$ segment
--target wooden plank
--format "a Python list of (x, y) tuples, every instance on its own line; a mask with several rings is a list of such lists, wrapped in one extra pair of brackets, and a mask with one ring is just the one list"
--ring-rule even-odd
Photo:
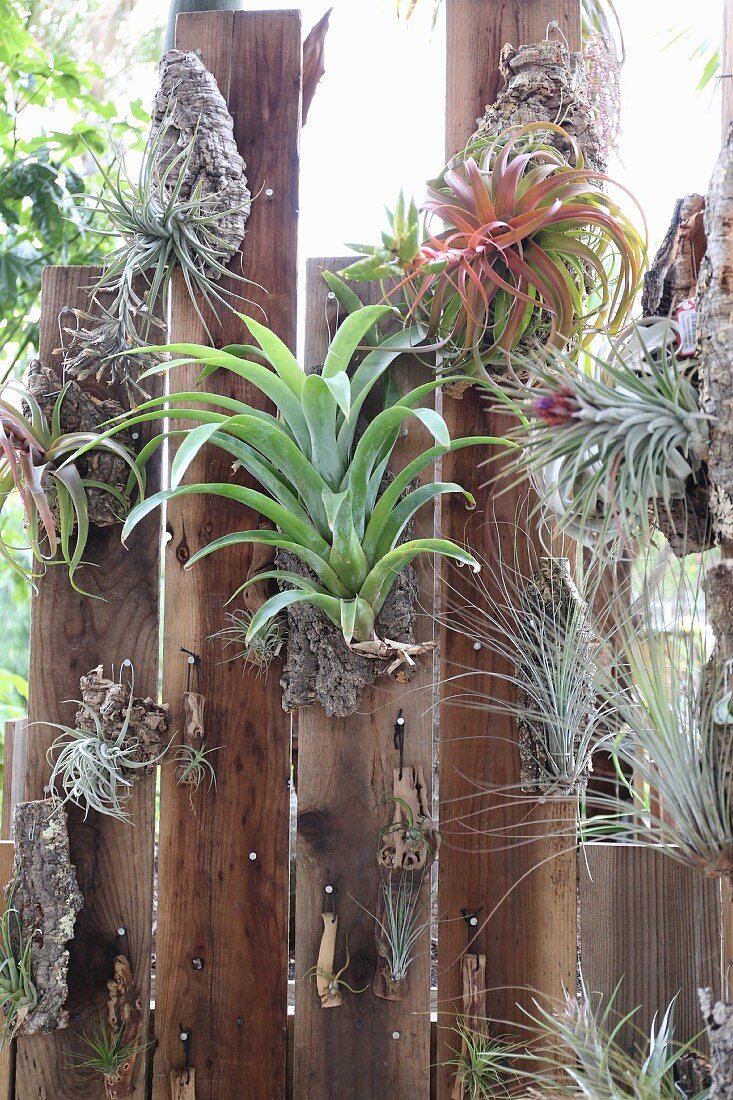
[[(574, 919), (538, 935), (532, 922), (547, 917), (544, 894), (548, 875), (566, 883), (569, 895), (558, 903), (569, 914), (574, 893), (575, 857), (563, 838), (515, 846), (472, 833), (459, 822), (461, 817), (482, 808), (486, 814), (471, 821), (474, 827), (511, 827), (527, 809), (491, 809), (486, 796), (477, 796), (474, 782), (516, 783), (520, 774), (514, 722), (507, 718), (449, 704), (441, 709), (440, 789), (442, 846), (438, 909), (441, 915), (438, 960), (438, 1097), (447, 1100), (452, 1086), (450, 1071), (443, 1065), (455, 1040), (449, 1027), (461, 1005), (461, 955), (466, 943), (465, 927), (456, 918), (462, 908), (483, 910), (483, 920), (499, 906), (478, 941), (488, 960), (488, 1014), (503, 1020), (518, 1019), (516, 1003), (529, 995), (517, 987), (559, 995), (563, 983), (572, 989), (575, 970)], [(572, 49), (580, 47), (580, 0), (506, 0), (489, 6), (481, 0), (447, 0), (447, 80), (446, 157), (464, 146), (486, 104), (494, 100), (501, 84), (498, 68), (499, 51), (506, 42), (516, 45), (544, 39), (548, 22), (557, 19)], [(443, 504), (442, 532), (445, 537), (467, 542), (480, 557), (495, 567), (502, 542), (503, 560), (514, 560), (514, 538), (511, 532), (523, 488), (490, 498), (485, 487), (487, 469), (478, 469), (475, 450), (465, 449), (445, 458), (443, 476), (474, 492), (480, 507), (467, 525), (464, 507), (449, 498)], [(506, 417), (487, 413), (486, 404), (469, 391), (458, 401), (446, 397), (443, 410), (452, 438), (475, 434), (504, 435), (510, 424)], [(471, 667), (497, 677), (509, 670), (485, 648), (476, 653), (469, 639), (446, 630), (441, 639), (443, 677)], [(451, 571), (450, 581), (467, 594), (471, 579)], [(507, 687), (496, 678), (487, 689), (499, 696)], [(556, 859), (531, 872), (556, 847)], [(497, 538), (493, 522), (495, 514), (502, 534)]]
[[(379, 828), (389, 823), (393, 809), (378, 802), (390, 790), (397, 759), (393, 743), (394, 725), (401, 707), (405, 718), (405, 764), (421, 765), (426, 778), (432, 772), (432, 662), (428, 659), (406, 692), (405, 687), (385, 679), (365, 691), (358, 712), (346, 719), (328, 719), (317, 706), (299, 712), (297, 880), (296, 885), (296, 1000), (294, 1054), (294, 1095), (300, 1100), (373, 1100), (377, 1098), (428, 1100), (430, 1084), (429, 939), (427, 932), (409, 973), (407, 997), (399, 1003), (374, 997), (371, 987), (376, 965), (373, 918), (359, 906), (375, 911), (379, 879), (376, 857)], [(359, 995), (344, 993), (344, 1007), (323, 1011), (314, 984), (302, 978), (318, 957), (326, 884), (334, 884), (339, 891), (340, 937), (336, 959), (343, 961), (347, 941), (352, 963), (346, 976), (354, 989), (368, 988)], [(307, 284), (308, 316), (306, 331), (307, 365), (321, 363), (336, 320), (319, 269), (343, 266), (340, 260), (314, 260), (309, 263)], [(395, 459), (401, 463), (426, 446), (425, 436), (410, 428)], [(403, 391), (415, 384), (415, 364), (405, 359), (395, 366), (395, 376)], [(428, 604), (433, 572), (431, 562), (420, 576), (423, 602)], [(419, 615), (415, 635), (422, 640), (432, 637), (431, 618)], [(432, 531), (432, 511), (418, 517), (422, 535)]]
[[(675, 1014), (675, 1038), (684, 1043), (699, 1034), (701, 1025), (697, 995), (699, 985), (720, 989), (720, 922), (719, 883), (682, 866), (655, 849), (609, 844), (587, 846), (580, 862), (580, 914), (582, 966), (587, 988), (608, 998), (623, 977), (615, 1007), (623, 1015), (639, 1005), (642, 1011), (633, 1019), (636, 1026), (648, 1030), (656, 1013), (659, 1019), (673, 997), (679, 994)], [(632, 1040), (631, 1029), (627, 1028), (621, 1037), (622, 1045)]]
[(5, 723), (4, 742), (2, 818), (0, 833), (3, 839), (9, 839), (11, 834), (12, 811), (15, 804), (25, 800), (25, 777), (27, 734), (27, 718), (22, 718), (9, 720)]
[[(82, 596), (72, 590), (64, 567), (50, 568), (40, 580), (31, 604), (29, 700), (25, 785), (27, 798), (42, 798), (50, 775), (46, 752), (57, 733), (41, 722), (73, 722), (76, 706), (66, 701), (79, 695), (79, 677), (102, 662), (108, 671), (128, 658), (134, 663), (137, 693), (157, 695), (159, 572), (159, 517), (152, 517), (123, 549), (118, 526), (92, 531), (87, 545), (83, 573), (79, 574), (85, 587), (99, 599)], [(145, 1029), (148, 1017), (151, 950), (155, 776), (138, 781), (128, 805), (134, 825), (91, 814), (84, 820), (82, 812), (70, 811), (70, 846), (85, 904), (77, 920), (75, 937), (70, 946), (69, 1001), (71, 1028), (48, 1035), (24, 1038), (18, 1042), (16, 1093), (18, 1100), (48, 1096), (100, 1100), (104, 1095), (102, 1084), (67, 1066), (79, 1049), (73, 1033), (83, 1030), (104, 1006), (119, 927), (126, 928), (125, 943), (142, 998)], [(46, 268), (43, 274), (40, 345), (40, 358), (58, 369), (58, 316), (63, 307), (87, 308), (88, 289), (100, 274), (93, 268)], [(140, 1056), (133, 1097), (143, 1100), (146, 1056)], [(157, 470), (150, 468), (149, 488), (155, 491)]]
[[(0, 1054), (0, 1100), (14, 1100), (14, 1086), (16, 1051), (16, 1042), (6, 1044)], [(4, 838), (0, 843), (0, 892), (11, 881), (13, 873), (13, 843)]]
[[(174, 728), (182, 728), (186, 668), (180, 645), (202, 654), (208, 744), (223, 746), (216, 755), (217, 787), (195, 795), (195, 814), (191, 812), (188, 792), (178, 787), (170, 771), (163, 773), (161, 796), (156, 1025), (159, 1047), (155, 1060), (153, 1094), (156, 1100), (168, 1100), (170, 1073), (184, 1066), (180, 1024), (188, 1030), (198, 1100), (240, 1100), (245, 1095), (267, 1100), (285, 1095), (290, 721), (281, 708), (277, 668), (266, 678), (222, 661), (222, 652), (206, 638), (224, 626), (224, 604), (249, 572), (253, 548), (244, 546), (206, 558), (188, 573), (182, 569), (192, 553), (218, 536), (258, 524), (258, 516), (220, 498), (197, 496), (176, 502), (167, 512), (164, 695), (174, 708)], [(254, 316), (262, 318), (293, 348), (295, 344), (299, 103), (301, 51), (299, 13), (279, 12), (197, 13), (178, 17), (177, 47), (198, 51), (218, 82), (234, 120), (234, 133), (255, 198), (242, 251), (233, 268), (268, 289), (244, 288)], [(178, 283), (173, 294), (171, 333), (173, 339), (207, 343), (206, 332)], [(189, 481), (227, 481), (231, 475), (231, 458), (213, 447), (199, 458), (187, 475)], [(214, 375), (206, 386), (262, 408), (262, 396), (242, 380)], [(235, 315), (223, 312), (213, 331), (215, 343), (248, 342), (243, 325)], [(171, 387), (192, 389), (199, 371), (195, 366), (176, 370)], [(241, 294), (243, 284), (230, 280), (225, 284)]]
[(733, 120), (733, 0), (724, 0), (723, 11), (723, 45), (721, 59), (722, 114), (722, 144), (727, 141), (729, 127)]

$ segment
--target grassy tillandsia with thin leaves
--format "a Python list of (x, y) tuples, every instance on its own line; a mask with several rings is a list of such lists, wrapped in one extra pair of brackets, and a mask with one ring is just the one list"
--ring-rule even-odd
[(14, 884), (10, 885), (0, 921), (0, 1007), (3, 1017), (0, 1033), (0, 1051), (13, 1038), (26, 1016), (37, 1004), (37, 992), (31, 976), (31, 958), (32, 936), (23, 942), (20, 913), (13, 905)]
[(571, 355), (556, 353), (545, 363), (523, 358), (517, 367), (527, 378), (488, 387), (503, 406), (520, 419), (521, 425), (509, 435), (521, 448), (511, 466), (519, 481), (531, 476), (544, 508), (552, 513), (560, 529), (577, 540), (594, 546), (600, 554), (605, 544), (617, 541), (627, 545), (639, 537), (646, 542), (663, 514), (668, 515), (675, 501), (684, 501), (688, 482), (700, 478), (708, 447), (708, 421), (701, 409), (689, 362), (676, 357), (674, 322), (649, 319), (585, 354), (580, 364)]
[[(173, 394), (143, 403), (125, 427), (161, 417), (163, 403), (170, 409), (169, 416), (199, 423), (190, 429), (170, 429), (155, 437), (140, 455), (141, 464), (165, 438), (181, 438), (171, 469), (171, 487), (139, 504), (129, 515), (123, 530), (123, 540), (146, 515), (165, 502), (191, 494), (208, 494), (235, 501), (259, 512), (277, 528), (235, 531), (210, 543), (191, 557), (188, 568), (207, 555), (240, 543), (264, 544), (294, 554), (311, 573), (310, 577), (279, 568), (259, 574), (236, 591), (268, 579), (289, 587), (266, 600), (253, 616), (244, 640), (249, 644), (287, 608), (302, 603), (316, 606), (342, 631), (346, 645), (367, 656), (401, 660), (420, 648), (376, 636), (376, 618), (400, 571), (421, 553), (445, 556), (477, 570), (476, 558), (455, 543), (441, 538), (425, 538), (399, 542), (406, 525), (421, 507), (445, 493), (459, 493), (472, 508), (475, 499), (457, 483), (433, 483), (414, 488), (412, 483), (439, 458), (461, 447), (505, 442), (478, 436), (451, 441), (445, 421), (436, 411), (419, 406), (441, 383), (436, 379), (400, 397), (387, 377), (392, 360), (423, 337), (420, 327), (387, 338), (349, 372), (349, 367), (366, 334), (390, 308), (376, 305), (357, 310), (346, 319), (335, 336), (320, 372), (307, 375), (284, 343), (271, 331), (248, 317), (245, 322), (260, 347), (235, 345), (219, 350), (185, 343), (155, 350), (180, 357), (154, 369), (161, 371), (192, 361), (204, 365), (202, 379), (216, 370), (228, 371), (257, 387), (278, 408), (279, 418), (234, 399), (199, 391)], [(207, 443), (229, 452), (237, 466), (258, 481), (264, 493), (234, 482), (181, 485), (190, 465)], [(417, 421), (433, 436), (436, 444), (408, 463), (384, 486), (388, 463), (405, 421)], [(381, 380), (385, 382), (382, 408), (358, 436), (359, 417), (365, 402)], [(193, 402), (205, 408), (185, 408)]]
[(271, 620), (264, 629), (248, 641), (247, 638), (254, 612), (248, 609), (238, 609), (224, 614), (228, 625), (210, 636), (209, 641), (220, 640), (224, 650), (230, 650), (226, 657), (227, 663), (242, 660), (244, 668), (251, 667), (266, 675), (272, 663), (281, 651), (286, 639), (286, 632), (280, 619)]
[(220, 746), (207, 749), (205, 743), (198, 747), (182, 744), (177, 747), (172, 761), (176, 766), (176, 781), (179, 786), (189, 786), (192, 793), (197, 790), (208, 780), (208, 791), (216, 786), (216, 772), (208, 757), (219, 750)]
[(84, 1048), (84, 1052), (75, 1057), (72, 1062), (73, 1068), (113, 1079), (125, 1065), (147, 1050), (152, 1045), (152, 1041), (125, 1041), (125, 1024), (114, 1030), (111, 1029), (105, 1017), (101, 1016), (93, 1023), (91, 1030), (83, 1032), (81, 1039)]
[(417, 876), (407, 873), (399, 872), (394, 874), (383, 874), (380, 879), (377, 912), (372, 914), (364, 905), (359, 905), (374, 918), (378, 960), (378, 968), (374, 986), (375, 991), (389, 999), (401, 999), (404, 993), (410, 967), (417, 956), (419, 942), (430, 927), (430, 895), (423, 897), (422, 888), (426, 873)]
[[(113, 486), (82, 476), (77, 461), (81, 452), (104, 452), (122, 460), (130, 470), (130, 496), (136, 486), (141, 496), (144, 491), (144, 474), (136, 465), (134, 453), (121, 442), (104, 434), (85, 431), (65, 432), (61, 430), (61, 413), (69, 384), (62, 388), (54, 404), (50, 423), (30, 390), (20, 382), (10, 381), (0, 388), (0, 515), (8, 500), (17, 495), (23, 504), (26, 536), (35, 561), (42, 566), (60, 559), (67, 566), (71, 586), (80, 591), (75, 579), (76, 573), (82, 563), (90, 526), (87, 490), (94, 489), (108, 493), (118, 506), (121, 521), (129, 510), (130, 498)], [(15, 557), (0, 528), (0, 553), (17, 572), (29, 577), (34, 576)]]
[(367, 986), (357, 990), (349, 984), (342, 976), (350, 966), (351, 958), (347, 943), (345, 953), (345, 961), (343, 966), (337, 971), (332, 972), (316, 965), (308, 969), (303, 976), (305, 980), (312, 978), (321, 978), (326, 984), (326, 991), (329, 997), (339, 998), (342, 988), (356, 995), (366, 992)]
[(526, 1091), (521, 1081), (516, 1062), (517, 1055), (522, 1052), (522, 1045), (490, 1034), (485, 1030), (477, 1031), (460, 1019), (454, 1029), (459, 1043), (455, 1051), (455, 1057), (445, 1063), (454, 1073), (461, 1086), (463, 1100), (497, 1100), (501, 1097), (526, 1095)]
[[(236, 211), (222, 210), (219, 195), (204, 193), (200, 180), (187, 198), (181, 194), (197, 141), (197, 134), (161, 168), (161, 148), (171, 121), (165, 119), (144, 150), (137, 181), (131, 180), (122, 161), (115, 174), (98, 164), (105, 186), (88, 213), (102, 212), (113, 228), (95, 230), (103, 236), (121, 236), (122, 242), (108, 258), (94, 292), (94, 299), (104, 290), (114, 295), (111, 304), (99, 308), (99, 315), (80, 313), (81, 327), (74, 332), (69, 364), (83, 376), (87, 373), (110, 371), (113, 379), (122, 382), (133, 404), (146, 395), (137, 385), (138, 374), (147, 362), (129, 352), (150, 340), (152, 326), (164, 327), (154, 319), (157, 306), (166, 302), (173, 271), (180, 270), (192, 303), (207, 332), (207, 323), (200, 309), (202, 300), (216, 316), (217, 305), (232, 309), (232, 296), (216, 285), (222, 275), (247, 281), (224, 266), (231, 255), (231, 246), (218, 232), (217, 225)], [(142, 298), (134, 287), (139, 276), (144, 276), (148, 285)], [(249, 213), (249, 199), (237, 211)]]
[[(463, 160), (449, 166), (430, 189), (421, 210), (428, 216), (422, 233), (414, 203), (407, 207), (402, 196), (379, 247), (351, 246), (367, 254), (341, 273), (352, 279), (398, 278), (386, 295), (396, 303), (403, 294), (405, 321), (424, 323), (428, 339), (439, 347), (440, 369), (461, 369), (485, 379), (498, 369), (506, 370), (516, 347), (545, 354), (554, 349), (572, 349), (581, 343), (591, 325), (615, 333), (627, 322), (646, 262), (646, 240), (603, 187), (610, 178), (587, 169), (575, 139), (556, 124), (539, 122), (511, 128), (492, 139)], [(569, 163), (549, 139), (556, 132), (575, 154)], [(437, 219), (443, 228), (431, 229)]]
[(148, 769), (164, 757), (167, 747), (155, 757), (140, 758), (139, 746), (136, 738), (129, 733), (134, 704), (134, 674), (131, 670), (128, 704), (118, 731), (113, 737), (106, 736), (99, 714), (83, 700), (74, 700), (93, 723), (93, 732), (57, 723), (42, 723), (61, 732), (46, 753), (52, 768), (48, 785), (53, 793), (59, 787), (64, 795), (61, 805), (69, 801), (84, 810), (85, 818), (91, 810), (124, 822), (131, 819), (125, 808), (125, 802), (131, 795), (136, 773)]

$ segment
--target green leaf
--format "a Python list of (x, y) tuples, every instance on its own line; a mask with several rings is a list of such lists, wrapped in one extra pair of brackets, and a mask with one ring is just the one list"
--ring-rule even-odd
[(382, 318), (393, 311), (390, 306), (365, 306), (346, 318), (335, 334), (325, 359), (321, 374), (324, 379), (347, 371), (357, 350), (362, 343), (367, 332)]
[(449, 540), (429, 538), (407, 542), (396, 548), (379, 560), (370, 572), (361, 588), (359, 595), (369, 603), (376, 615), (380, 610), (396, 579), (398, 573), (418, 555), (424, 553), (430, 553), (450, 558), (471, 567), (475, 572), (480, 569), (479, 564), (471, 554)]

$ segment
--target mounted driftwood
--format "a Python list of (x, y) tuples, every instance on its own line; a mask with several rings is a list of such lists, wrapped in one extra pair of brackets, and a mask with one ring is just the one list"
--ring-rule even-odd
[[(594, 113), (589, 101), (582, 55), (571, 51), (561, 42), (546, 40), (542, 42), (515, 47), (507, 43), (501, 50), (499, 67), (506, 83), (494, 103), (487, 106), (472, 140), (497, 135), (509, 127), (539, 121), (558, 123), (575, 138), (588, 168), (604, 173), (606, 163), (601, 139), (594, 121)], [(574, 154), (559, 134), (548, 133), (548, 140), (557, 144), (563, 154), (574, 160)]]
[[(477, 1036), (488, 1035), (488, 1023), (486, 1001), (487, 982), (486, 977), (486, 956), (482, 954), (472, 954), (467, 952), (462, 959), (462, 1010), (461, 1022), (464, 1028)], [(458, 1072), (451, 1093), (451, 1100), (469, 1100), (469, 1093), (467, 1085)], [(466, 1038), (462, 1035), (461, 1048), (461, 1056), (466, 1057), (468, 1048)]]
[(669, 228), (645, 276), (641, 305), (642, 314), (647, 317), (670, 317), (683, 300), (695, 297), (698, 275), (706, 250), (706, 239), (704, 219), (705, 198), (695, 193), (685, 196), (677, 201)]
[(183, 744), (192, 749), (198, 750), (203, 748), (205, 737), (204, 717), (205, 709), (205, 697), (199, 693), (186, 691), (183, 696), (184, 719), (183, 734)]
[(130, 962), (126, 956), (119, 955), (115, 958), (113, 977), (108, 982), (107, 1020), (111, 1034), (114, 1038), (121, 1033), (124, 1046), (130, 1049), (130, 1054), (113, 1072), (104, 1075), (105, 1094), (108, 1100), (120, 1100), (133, 1094), (133, 1078), (137, 1056), (145, 1046), (142, 1034), (143, 1017), (140, 997), (134, 982)]
[(422, 766), (405, 766), (394, 770), (392, 801), (394, 808), (393, 822), (381, 832), (377, 857), (380, 866), (390, 871), (424, 871), (437, 855), (440, 839), (429, 811), (427, 800), (427, 789)]
[(712, 1100), (733, 1100), (733, 1004), (722, 1001), (714, 1002), (711, 988), (698, 989), (700, 1004), (710, 1046), (712, 1086), (710, 1096)]
[[(97, 715), (100, 720), (105, 741), (112, 741), (117, 738), (127, 717), (132, 688), (128, 682), (116, 682), (103, 677), (103, 666), (99, 666), (80, 679), (81, 700), (85, 705), (76, 714), (77, 729), (91, 733), (96, 732), (95, 722), (87, 707)], [(162, 752), (170, 722), (170, 707), (166, 704), (158, 704), (151, 698), (141, 698), (133, 696), (125, 742), (137, 762), (149, 762), (147, 767), (136, 770), (136, 775), (148, 774), (154, 770), (156, 761)]]
[[(171, 186), (184, 175), (181, 187), (181, 199), (188, 199), (197, 188), (202, 196), (216, 198), (209, 210), (226, 217), (216, 217), (217, 248), (221, 248), (227, 258), (220, 258), (223, 265), (237, 253), (244, 237), (245, 224), (248, 216), (250, 195), (244, 170), (245, 166), (234, 139), (233, 122), (215, 79), (195, 53), (171, 50), (162, 57), (159, 66), (159, 88), (154, 98), (152, 112), (151, 142), (157, 141), (156, 158), (159, 171), (163, 173), (181, 152), (192, 142), (190, 156), (182, 158), (176, 179), (169, 180)], [(211, 271), (211, 277), (218, 277), (219, 272)]]
[[(572, 578), (569, 559), (543, 557), (539, 559), (539, 567), (529, 580), (521, 598), (524, 611), (541, 623), (537, 633), (547, 640), (548, 645), (562, 646), (569, 629), (570, 617), (582, 611), (584, 603)], [(537, 710), (537, 701), (526, 691), (519, 689), (517, 703), (527, 711), (518, 716), (517, 723), (522, 785), (528, 788), (547, 786), (550, 769), (547, 752), (547, 735)], [(593, 714), (595, 692), (589, 676), (583, 690), (587, 706), (585, 722), (590, 722)], [(523, 678), (522, 666), (518, 661), (514, 670), (518, 681)], [(581, 723), (575, 733), (576, 744), (580, 741), (584, 730)], [(586, 637), (587, 644), (591, 645), (591, 632), (589, 628)]]
[[(129, 411), (130, 404), (119, 398), (123, 395), (117, 389), (78, 370), (64, 373), (68, 387), (60, 411), (60, 426), (63, 433), (86, 432), (101, 433), (105, 424)], [(130, 473), (127, 463), (110, 452), (95, 449), (80, 457), (75, 463), (83, 480), (92, 480), (108, 486), (125, 497)], [(53, 368), (36, 360), (28, 367), (28, 387), (50, 425), (55, 404), (62, 387), (61, 380)], [(90, 486), (86, 490), (89, 520), (94, 526), (103, 527), (123, 522), (125, 510), (119, 501), (110, 492)], [(117, 441), (130, 449), (134, 447), (133, 436), (127, 431), (120, 431), (116, 437)], [(76, 380), (80, 373), (85, 377), (80, 381)]]
[(338, 976), (335, 969), (335, 955), (338, 925), (338, 915), (332, 912), (324, 912), (322, 916), (324, 926), (319, 949), (316, 971), (316, 985), (322, 1008), (330, 1008), (339, 1007), (344, 1004), (338, 983)]
[(182, 1071), (174, 1071), (170, 1073), (171, 1093), (171, 1100), (196, 1100), (195, 1077), (195, 1070), (192, 1068)]
[(66, 812), (51, 800), (18, 803), (13, 812), (14, 871), (12, 903), (20, 915), (21, 940), (24, 944), (31, 941), (31, 976), (37, 992), (37, 1002), (19, 1022), (16, 1033), (29, 1034), (52, 1031), (68, 1026), (68, 1013), (64, 1007), (68, 995), (67, 976), (69, 953), (65, 946), (73, 937), (76, 917), (84, 902), (77, 883), (75, 867), (70, 861)]
[(733, 129), (716, 163), (706, 201), (705, 216), (707, 251), (702, 263), (697, 287), (700, 373), (702, 386), (701, 397), (702, 408), (711, 417), (708, 473), (710, 484), (710, 505), (714, 533), (724, 544), (733, 541), (733, 187)]

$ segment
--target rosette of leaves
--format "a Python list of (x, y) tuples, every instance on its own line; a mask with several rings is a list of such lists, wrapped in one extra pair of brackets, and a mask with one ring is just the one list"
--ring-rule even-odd
[[(436, 379), (400, 397), (387, 385), (385, 406), (357, 434), (360, 412), (398, 354), (418, 342), (425, 333), (417, 328), (391, 336), (373, 350), (349, 373), (348, 368), (365, 336), (389, 307), (364, 307), (350, 315), (337, 332), (320, 372), (307, 375), (287, 347), (273, 332), (248, 317), (245, 322), (259, 347), (236, 345), (219, 350), (185, 343), (153, 350), (179, 357), (155, 368), (159, 372), (191, 361), (204, 364), (203, 378), (216, 370), (226, 370), (255, 386), (277, 407), (279, 418), (234, 399), (201, 392), (183, 392), (143, 403), (128, 425), (160, 417), (164, 400), (174, 417), (198, 423), (184, 433), (171, 468), (171, 487), (134, 507), (123, 529), (124, 539), (149, 512), (165, 502), (195, 493), (220, 496), (254, 509), (273, 524), (276, 530), (240, 530), (213, 541), (191, 557), (187, 567), (209, 554), (240, 543), (265, 544), (293, 554), (310, 571), (308, 577), (280, 569), (260, 573), (237, 590), (270, 579), (288, 588), (267, 599), (251, 618), (244, 641), (248, 644), (285, 609), (301, 602), (315, 606), (342, 631), (346, 644), (373, 656), (387, 657), (396, 649), (375, 635), (375, 620), (400, 571), (420, 553), (440, 554), (477, 569), (479, 563), (461, 547), (440, 537), (398, 541), (416, 510), (444, 493), (460, 493), (471, 508), (474, 498), (458, 484), (438, 482), (412, 488), (419, 474), (452, 449), (489, 442), (484, 436), (452, 440), (439, 413), (419, 405), (440, 384)], [(235, 482), (182, 485), (186, 471), (206, 443), (221, 447), (234, 458), (236, 465), (258, 482), (262, 492)], [(380, 494), (389, 461), (404, 421), (418, 421), (433, 437), (436, 443), (398, 472)], [(182, 435), (176, 430), (157, 435), (140, 456), (142, 462), (166, 437)], [(190, 403), (205, 404), (206, 408), (190, 409)]]
[(543, 506), (552, 512), (561, 530), (596, 547), (618, 538), (627, 545), (634, 538), (648, 538), (652, 528), (673, 520), (672, 509), (686, 500), (695, 484), (703, 480), (708, 443), (708, 420), (700, 410), (698, 392), (689, 362), (676, 357), (673, 324), (649, 320), (595, 351), (588, 351), (580, 364), (570, 354), (554, 353), (547, 363), (522, 360), (526, 380), (490, 388), (522, 421), (511, 437), (523, 448), (512, 467), (521, 478), (531, 476)]
[[(491, 368), (506, 368), (517, 347), (546, 353), (578, 344), (591, 324), (616, 333), (625, 324), (641, 280), (646, 252), (645, 240), (615, 201), (603, 189), (606, 175), (586, 169), (575, 138), (552, 123), (531, 123), (508, 129), (487, 144), (478, 161), (471, 156), (455, 167), (449, 167), (430, 190), (422, 208), (427, 216), (423, 233), (414, 204), (406, 208), (402, 198), (378, 247), (353, 246), (367, 255), (341, 273), (353, 279), (398, 278), (387, 294), (393, 301), (403, 294), (405, 318), (425, 324), (427, 337), (439, 348), (440, 364), (488, 378)], [(556, 132), (574, 153), (572, 163), (548, 140)]]
[(26, 535), (35, 560), (42, 565), (59, 559), (67, 566), (71, 585), (80, 592), (74, 577), (82, 561), (90, 526), (90, 494), (105, 494), (111, 499), (121, 520), (129, 509), (129, 495), (112, 484), (106, 484), (94, 476), (93, 456), (110, 456), (120, 461), (130, 474), (130, 490), (144, 491), (144, 475), (136, 466), (134, 452), (119, 440), (93, 431), (62, 431), (63, 407), (71, 384), (64, 385), (53, 403), (50, 420), (30, 390), (19, 382), (10, 381), (0, 389), (0, 553), (15, 570), (26, 576), (32, 576), (13, 555), (13, 546), (2, 537), (2, 509), (15, 494), (20, 498), (24, 510)]

